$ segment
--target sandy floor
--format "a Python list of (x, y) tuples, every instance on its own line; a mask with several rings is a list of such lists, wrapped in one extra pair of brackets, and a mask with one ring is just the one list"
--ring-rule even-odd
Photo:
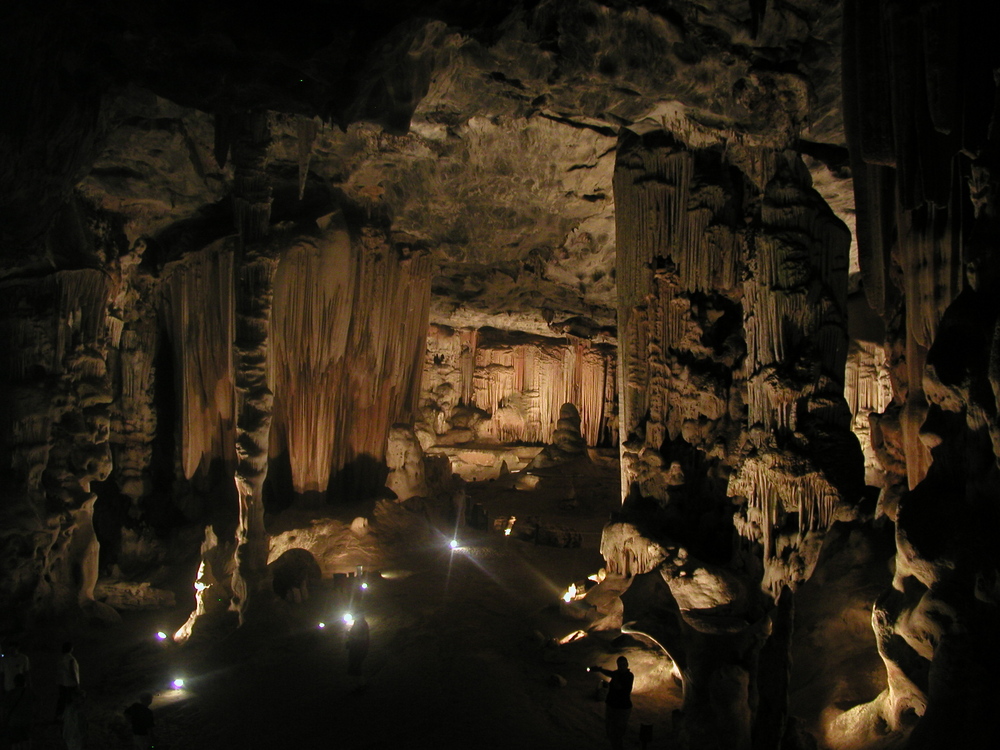
[[(373, 644), (365, 665), (365, 686), (358, 691), (346, 673), (345, 628), (340, 618), (358, 592), (324, 579), (305, 603), (287, 606), (289, 627), (273, 633), (235, 634), (220, 642), (164, 647), (153, 637), (157, 630), (173, 631), (184, 621), (187, 611), (125, 613), (123, 624), (102, 629), (93, 626), (39, 631), (25, 644), (34, 664), (34, 682), (46, 721), (55, 699), (53, 675), (59, 642), (74, 637), (86, 687), (87, 748), (128, 748), (129, 733), (120, 712), (143, 690), (156, 692), (157, 748), (470, 748), (605, 748), (603, 704), (595, 698), (599, 679), (585, 670), (590, 663), (612, 668), (617, 655), (626, 654), (637, 677), (628, 746), (637, 748), (640, 723), (653, 725), (653, 747), (667, 747), (670, 711), (679, 706), (680, 692), (672, 678), (669, 659), (654, 648), (616, 632), (598, 633), (560, 646), (553, 644), (582, 625), (560, 609), (560, 596), (570, 582), (584, 579), (603, 565), (598, 550), (600, 530), (617, 501), (617, 471), (595, 472), (567, 493), (563, 482), (552, 482), (533, 493), (516, 492), (500, 482), (469, 485), (470, 501), (482, 504), (491, 516), (516, 513), (579, 531), (583, 544), (579, 549), (559, 549), (469, 528), (460, 535), (462, 546), (453, 552), (447, 546), (450, 530), (442, 526), (375, 578), (364, 595)], [(39, 728), (35, 748), (63, 747), (55, 724)], [(178, 675), (187, 679), (184, 690), (170, 690), (169, 681)]]

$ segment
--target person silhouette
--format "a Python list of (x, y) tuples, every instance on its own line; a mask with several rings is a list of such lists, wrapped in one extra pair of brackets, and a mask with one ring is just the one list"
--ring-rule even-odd
[(154, 714), (150, 707), (154, 698), (151, 693), (143, 693), (136, 702), (125, 709), (124, 714), (130, 724), (133, 735), (133, 744), (136, 750), (149, 750), (152, 746), (152, 732), (154, 724)]
[(370, 644), (370, 630), (369, 625), (363, 613), (359, 613), (351, 626), (347, 636), (346, 645), (348, 653), (348, 674), (357, 681), (356, 689), (363, 688), (362, 666), (368, 652)]
[(62, 655), (59, 662), (58, 673), (58, 692), (56, 708), (56, 721), (62, 720), (65, 709), (72, 697), (80, 690), (80, 668), (73, 652), (74, 647), (72, 641), (65, 641), (62, 646)]
[(17, 673), (13, 679), (13, 688), (7, 692), (3, 720), (0, 724), (0, 736), (5, 735), (11, 750), (26, 750), (32, 746), (32, 733), (35, 722), (36, 706), (35, 697), (27, 683), (27, 676), (23, 673)]
[(605, 702), (605, 723), (607, 736), (613, 750), (621, 750), (624, 745), (624, 740), (632, 707), (631, 694), (634, 682), (634, 675), (628, 668), (629, 664), (627, 658), (620, 655), (617, 660), (617, 669), (612, 671), (598, 666), (590, 667), (591, 671), (597, 672), (609, 677), (610, 681)]

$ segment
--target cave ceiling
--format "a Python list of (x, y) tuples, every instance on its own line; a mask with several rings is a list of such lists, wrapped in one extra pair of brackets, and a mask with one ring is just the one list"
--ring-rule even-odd
[[(228, 198), (232, 182), (227, 125), (243, 111), (269, 110), (273, 143), (267, 170), (274, 189), (272, 222), (319, 221), (342, 206), (387, 223), (398, 246), (430, 254), (434, 264), (432, 322), (455, 326), (481, 326), (593, 336), (614, 331), (615, 319), (613, 168), (620, 130), (665, 128), (690, 146), (716, 145), (738, 163), (741, 151), (758, 146), (797, 147), (810, 163), (818, 190), (851, 225), (851, 182), (842, 175), (844, 138), (840, 110), (839, 2), (835, 0), (736, 0), (621, 2), (579, 0), (409, 3), (389, 1), (353, 3), (292, 0), (261, 14), (223, 2), (105, 2), (23, 5), (4, 10), (5, 101), (0, 144), (3, 256), (0, 277), (106, 263), (85, 239), (70, 241), (65, 227), (86, 222), (96, 208), (115, 218), (123, 245), (147, 247), (147, 262), (160, 264), (233, 231)], [(308, 177), (299, 185), (300, 167), (308, 165)]]

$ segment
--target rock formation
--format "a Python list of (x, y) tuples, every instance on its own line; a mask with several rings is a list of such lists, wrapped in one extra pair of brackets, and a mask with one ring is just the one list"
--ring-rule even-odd
[(488, 329), (457, 331), (433, 325), (428, 341), (421, 398), (421, 414), (424, 425), (437, 437), (432, 439), (450, 444), (468, 442), (505, 443), (552, 443), (555, 437), (562, 406), (568, 402), (578, 406), (578, 432), (582, 430), (587, 445), (613, 444), (615, 415), (615, 351), (613, 345), (582, 338), (561, 339), (512, 333)]
[[(826, 747), (989, 745), (998, 598), (994, 530), (1000, 454), (997, 277), (997, 9), (963, 0), (704, 0), (570, 0), (328, 4), (294, 0), (267, 16), (154, 0), (144, 3), (7, 4), (0, 13), (0, 332), (0, 634), (27, 627), (39, 616), (92, 610), (99, 574), (197, 595), (183, 640), (206, 614), (250, 622), (271, 603), (274, 554), (295, 549), (314, 512), (376, 497), (385, 485), (410, 498), (451, 473), (446, 452), (486, 450), (520, 468), (599, 446), (619, 446), (622, 508), (604, 532), (603, 621), (650, 634), (675, 658), (684, 681), (691, 747), (791, 748), (800, 738), (785, 705), (797, 590), (813, 574), (831, 526), (895, 527), (893, 586), (874, 603), (872, 641), (887, 665), (884, 694), (847, 712), (829, 705), (814, 727)], [(317, 563), (326, 575), (341, 551), (325, 548)]]

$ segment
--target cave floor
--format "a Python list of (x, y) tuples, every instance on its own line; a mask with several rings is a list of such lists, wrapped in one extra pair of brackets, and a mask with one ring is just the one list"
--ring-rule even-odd
[[(603, 563), (598, 551), (600, 531), (618, 494), (606, 496), (603, 479), (593, 479), (568, 502), (563, 491), (516, 492), (495, 482), (469, 485), (470, 502), (483, 504), (491, 515), (538, 513), (551, 522), (580, 530), (582, 547), (564, 550), (481, 530), (464, 529), (459, 550), (449, 551), (447, 523), (399, 560), (400, 566), (370, 579), (365, 605), (371, 629), (371, 650), (364, 666), (365, 686), (358, 691), (347, 672), (342, 613), (351, 606), (344, 588), (328, 578), (313, 587), (307, 602), (282, 605), (284, 626), (273, 631), (238, 632), (220, 641), (163, 646), (154, 639), (156, 630), (173, 631), (185, 620), (187, 611), (125, 613), (122, 624), (99, 629), (92, 625), (73, 633), (86, 691), (87, 748), (129, 747), (129, 733), (120, 712), (144, 690), (155, 692), (158, 748), (515, 748), (605, 748), (603, 705), (595, 696), (599, 678), (585, 671), (590, 663), (612, 668), (618, 654), (628, 655), (636, 680), (628, 746), (638, 747), (639, 724), (653, 725), (653, 747), (668, 747), (670, 712), (680, 706), (681, 692), (671, 676), (671, 661), (656, 648), (614, 631), (598, 633), (558, 646), (555, 642), (582, 627), (559, 602), (568, 584), (596, 573)], [(51, 716), (56, 651), (66, 632), (35, 636), (35, 645), (50, 644), (32, 660), (44, 718)], [(55, 724), (46, 724), (38, 731), (35, 748), (63, 747)], [(169, 681), (179, 675), (187, 679), (184, 690), (170, 690)], [(613, 487), (616, 477), (609, 474), (606, 485)]]
[[(359, 691), (347, 672), (343, 615), (360, 595), (359, 578), (325, 578), (312, 586), (308, 600), (295, 604), (279, 600), (275, 625), (227, 631), (183, 645), (157, 642), (156, 631), (173, 632), (186, 620), (191, 605), (158, 611), (124, 612), (118, 625), (61, 622), (38, 628), (23, 639), (39, 704), (35, 749), (65, 748), (53, 718), (59, 645), (69, 637), (75, 642), (85, 692), (86, 748), (114, 749), (132, 746), (122, 711), (144, 691), (154, 692), (158, 749), (317, 748), (606, 748), (602, 704), (596, 697), (599, 678), (585, 671), (591, 663), (612, 668), (619, 653), (627, 656), (636, 679), (627, 747), (639, 748), (639, 724), (653, 725), (651, 749), (673, 747), (669, 717), (682, 701), (669, 658), (655, 646), (612, 630), (557, 644), (585, 625), (560, 600), (568, 585), (596, 573), (604, 563), (599, 552), (601, 529), (619, 504), (617, 466), (591, 467), (571, 479), (552, 471), (531, 491), (515, 491), (510, 480), (468, 484), (469, 506), (480, 505), (488, 520), (516, 515), (519, 523), (571, 530), (581, 541), (579, 548), (558, 548), (535, 543), (522, 529), (508, 538), (496, 530), (466, 528), (458, 533), (460, 548), (448, 550), (454, 527), (445, 521), (447, 497), (418, 513), (425, 534), (383, 556), (364, 596), (373, 645), (364, 666), (365, 688)], [(889, 541), (846, 529), (832, 532), (816, 575), (798, 594), (791, 708), (818, 735), (824, 706), (846, 707), (876, 696), (884, 675), (870, 632), (870, 602), (887, 584), (888, 568), (875, 576), (869, 563), (890, 548)], [(353, 514), (372, 503), (341, 510), (340, 528), (348, 528)], [(169, 689), (175, 676), (187, 679), (184, 690)]]

